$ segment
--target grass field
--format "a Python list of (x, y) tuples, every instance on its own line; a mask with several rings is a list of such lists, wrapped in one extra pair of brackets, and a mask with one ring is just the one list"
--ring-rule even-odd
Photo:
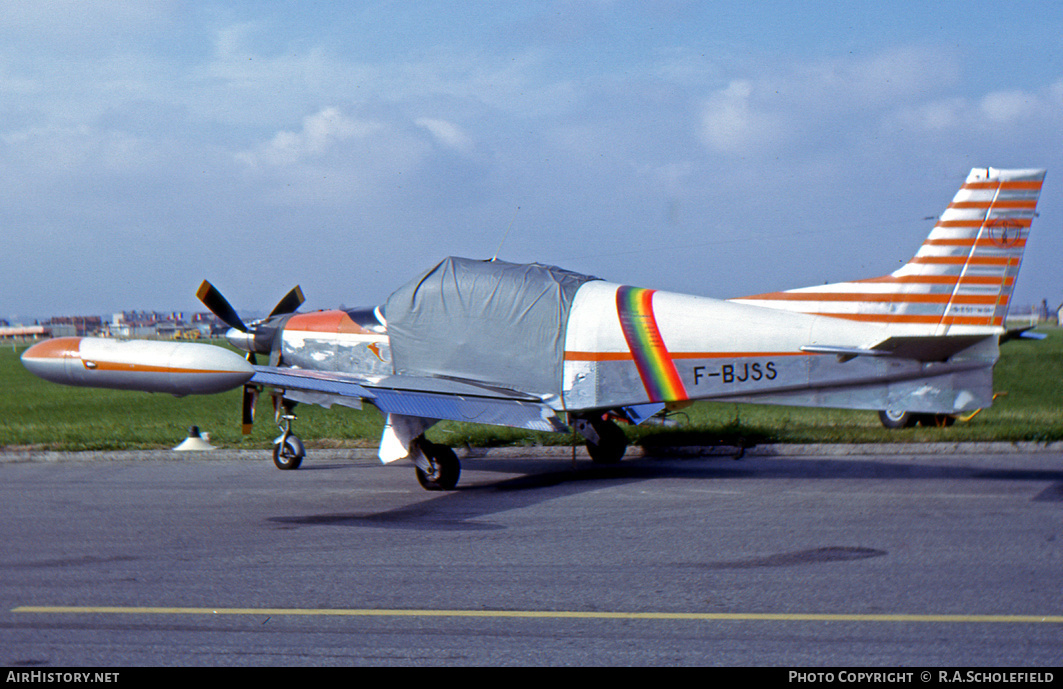
[[(892, 431), (882, 428), (874, 412), (701, 402), (671, 417), (678, 425), (671, 428), (646, 425), (626, 430), (634, 443), (646, 445), (688, 445), (790, 443), (982, 441), (1063, 441), (1063, 330), (1043, 329), (1049, 338), (1041, 341), (1015, 341), (1005, 344), (995, 372), (995, 392), (1003, 393), (992, 407), (949, 428), (916, 428)], [(5, 391), (0, 401), (0, 447), (28, 447), (66, 451), (166, 448), (179, 444), (192, 424), (210, 434), (212, 444), (223, 447), (268, 448), (277, 431), (267, 395), (261, 397), (254, 433), (245, 437), (240, 434), (240, 390), (218, 395), (177, 398), (167, 395), (58, 386), (31, 376), (17, 359), (25, 347), (6, 345), (0, 352), (0, 377)], [(374, 409), (322, 408), (305, 405), (297, 407), (296, 433), (311, 447), (376, 447), (384, 418)], [(445, 422), (428, 431), (431, 440), (455, 446), (546, 445), (575, 443), (573, 435), (523, 432), (510, 429)]]

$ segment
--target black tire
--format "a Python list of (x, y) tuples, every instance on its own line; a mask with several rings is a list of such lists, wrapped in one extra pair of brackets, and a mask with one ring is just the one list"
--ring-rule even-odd
[(955, 416), (947, 414), (920, 414), (918, 417), (918, 423), (925, 427), (951, 427), (955, 422)]
[(273, 447), (273, 461), (276, 467), (281, 470), (294, 470), (299, 468), (305, 455), (305, 449), (301, 440), (295, 436), (289, 436), (282, 442), (275, 443)]
[(615, 464), (623, 459), (628, 443), (627, 438), (622, 429), (615, 423), (611, 421), (597, 420), (590, 423), (599, 436), (599, 443), (595, 444), (588, 441), (587, 450), (592, 462), (599, 464)]
[(918, 420), (918, 416), (910, 412), (906, 412), (887, 410), (879, 411), (879, 417), (883, 426), (890, 429), (895, 429), (906, 428), (914, 426)]
[(416, 475), (419, 483), (425, 490), (434, 491), (445, 491), (454, 489), (460, 477), (460, 462), (452, 449), (447, 446), (421, 441), (421, 449), (431, 465), (431, 470), (427, 472), (415, 466)]

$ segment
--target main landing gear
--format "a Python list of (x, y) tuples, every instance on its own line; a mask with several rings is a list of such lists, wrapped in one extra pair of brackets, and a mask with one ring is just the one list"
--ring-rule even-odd
[(595, 415), (591, 417), (581, 417), (574, 420), (575, 429), (587, 440), (587, 451), (592, 461), (597, 464), (613, 464), (619, 462), (623, 457), (626, 451), (628, 443), (627, 438), (623, 431), (613, 420), (605, 418), (601, 415)]
[(424, 436), (420, 436), (415, 442), (420, 451), (419, 456), (415, 460), (415, 469), (418, 482), (424, 489), (432, 491), (444, 491), (454, 489), (460, 477), (460, 462), (455, 453), (450, 447), (430, 442)]
[(890, 429), (896, 429), (913, 427), (917, 425), (932, 427), (946, 427), (951, 426), (955, 423), (956, 417), (950, 414), (916, 413), (904, 411), (884, 410), (879, 412), (879, 417), (883, 426)]
[[(416, 476), (419, 483), (424, 489), (431, 491), (448, 491), (455, 488), (459, 480), (461, 471), (460, 462), (452, 448), (431, 442), (422, 434), (413, 441), (410, 448), (414, 459)], [(628, 443), (627, 438), (622, 429), (612, 420), (601, 415), (577, 418), (573, 422), (577, 431), (587, 439), (587, 450), (593, 462), (597, 464), (613, 464), (619, 462), (625, 454)]]
[[(456, 488), (461, 472), (460, 462), (454, 450), (447, 446), (431, 442), (423, 434), (430, 422), (424, 424), (421, 420), (389, 415), (389, 424), (400, 430), (396, 441), (404, 450), (413, 459), (417, 480), (424, 489), (431, 491), (448, 491)], [(628, 445), (626, 434), (608, 414), (600, 413), (571, 419), (574, 428), (586, 438), (588, 454), (595, 464), (615, 464), (623, 458)], [(296, 418), (293, 412), (296, 403), (276, 396), (276, 420), (281, 433), (273, 442), (273, 460), (276, 467), (282, 470), (298, 469), (305, 455), (304, 443), (292, 433), (292, 423)], [(413, 436), (412, 440), (401, 440), (404, 432), (407, 439)], [(385, 430), (384, 440), (391, 437)]]

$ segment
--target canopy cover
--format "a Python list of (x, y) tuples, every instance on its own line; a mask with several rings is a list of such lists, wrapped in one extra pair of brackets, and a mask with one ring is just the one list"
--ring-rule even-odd
[(572, 301), (580, 285), (595, 278), (551, 266), (449, 257), (391, 294), (383, 308), (396, 374), (454, 377), (506, 387), (543, 397), (560, 395), (566, 329)]

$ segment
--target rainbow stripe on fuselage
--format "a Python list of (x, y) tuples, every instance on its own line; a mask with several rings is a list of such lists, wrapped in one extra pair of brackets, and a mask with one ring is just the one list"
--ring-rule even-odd
[(663, 402), (683, 400), (687, 399), (687, 393), (676, 368), (660, 334), (653, 310), (652, 301), (655, 290), (620, 285), (616, 295), (617, 312), (623, 333), (650, 401)]

